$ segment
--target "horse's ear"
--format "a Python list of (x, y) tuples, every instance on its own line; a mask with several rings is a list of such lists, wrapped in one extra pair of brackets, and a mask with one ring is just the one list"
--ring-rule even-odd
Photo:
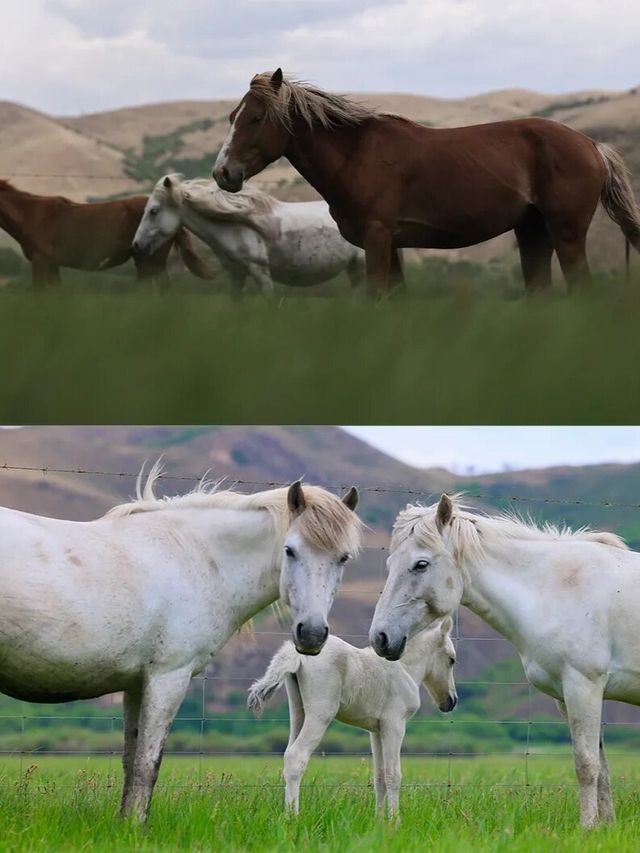
[(436, 515), (436, 524), (439, 531), (441, 532), (451, 521), (453, 513), (453, 504), (450, 497), (443, 493), (438, 505)]
[(342, 502), (352, 511), (355, 511), (359, 501), (359, 494), (357, 488), (353, 485), (348, 491), (342, 498)]
[(163, 186), (168, 189), (172, 189), (172, 182), (170, 176), (166, 175), (163, 181)]
[(306, 504), (302, 487), (301, 481), (299, 480), (291, 484), (288, 491), (287, 498), (288, 507), (292, 515), (296, 516), (303, 512), (306, 507)]
[(445, 638), (453, 628), (453, 621), (452, 617), (448, 614), (442, 621), (440, 625), (440, 631), (443, 638)]
[(277, 68), (270, 78), (270, 85), (276, 92), (279, 91), (283, 81), (283, 73), (281, 68)]

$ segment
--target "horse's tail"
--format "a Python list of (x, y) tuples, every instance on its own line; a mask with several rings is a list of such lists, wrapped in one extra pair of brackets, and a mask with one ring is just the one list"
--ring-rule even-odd
[(183, 261), (188, 270), (194, 275), (199, 278), (207, 280), (211, 280), (215, 278), (217, 273), (204, 259), (200, 257), (193, 247), (193, 243), (189, 232), (184, 228), (180, 228), (175, 237), (174, 244), (179, 251)]
[(629, 170), (620, 154), (613, 147), (599, 142), (596, 147), (604, 162), (607, 172), (605, 184), (601, 194), (601, 202), (606, 211), (611, 218), (622, 230), (627, 242), (626, 258), (628, 263), (628, 245), (632, 245), (640, 253), (640, 209), (635, 199)]
[(296, 674), (301, 664), (301, 659), (291, 641), (284, 643), (273, 657), (263, 677), (251, 685), (248, 692), (247, 706), (255, 716), (260, 717), (264, 704), (283, 683), (287, 677)]

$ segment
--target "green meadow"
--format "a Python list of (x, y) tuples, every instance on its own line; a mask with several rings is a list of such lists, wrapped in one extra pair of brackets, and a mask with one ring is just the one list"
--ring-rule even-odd
[(0, 845), (8, 851), (90, 850), (94, 851), (175, 850), (276, 851), (299, 850), (337, 853), (343, 851), (424, 851), (564, 851), (637, 850), (640, 810), (637, 792), (640, 781), (640, 763), (624, 755), (611, 760), (618, 824), (586, 833), (578, 827), (577, 791), (569, 755), (528, 757), (528, 786), (525, 782), (523, 756), (502, 756), (478, 759), (405, 758), (400, 825), (375, 817), (368, 759), (360, 758), (313, 758), (301, 792), (301, 815), (287, 819), (282, 810), (281, 759), (273, 757), (165, 758), (155, 795), (151, 818), (146, 830), (116, 818), (121, 777), (117, 757), (4, 758), (0, 763)]
[(220, 281), (204, 286), (181, 280), (165, 294), (122, 275), (84, 277), (65, 271), (64, 286), (36, 293), (23, 284), (4, 287), (0, 293), (0, 355), (4, 368), (0, 382), (0, 413), (4, 422), (91, 423), (123, 422), (322, 423), (637, 423), (640, 418), (640, 279), (626, 289), (617, 278), (603, 274), (589, 297), (568, 298), (560, 286), (543, 298), (525, 298), (516, 273), (499, 275), (475, 264), (437, 264), (411, 268), (407, 293), (375, 303), (340, 281), (312, 291), (281, 288), (271, 303), (254, 293), (234, 304)]

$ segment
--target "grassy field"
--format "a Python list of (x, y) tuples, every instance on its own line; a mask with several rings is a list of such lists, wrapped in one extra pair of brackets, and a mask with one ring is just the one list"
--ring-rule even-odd
[(612, 287), (603, 287), (587, 299), (570, 299), (561, 294), (534, 301), (467, 285), (452, 287), (450, 296), (433, 287), (424, 294), (414, 285), (406, 296), (377, 304), (341, 291), (332, 296), (278, 299), (269, 304), (256, 295), (236, 305), (223, 293), (172, 291), (163, 296), (142, 288), (128, 292), (85, 290), (77, 284), (42, 294), (11, 287), (0, 293), (0, 356), (5, 367), (0, 380), (0, 414), (4, 423), (183, 423), (187, 422), (238, 423), (637, 423), (640, 419), (640, 282), (631, 297)]
[(640, 783), (640, 762), (624, 755), (611, 762), (618, 815), (618, 824), (587, 833), (577, 827), (577, 796), (570, 759), (566, 757), (530, 757), (530, 786), (522, 786), (522, 770), (512, 756), (477, 759), (405, 759), (401, 800), (402, 820), (398, 827), (374, 816), (369, 763), (366, 759), (313, 758), (302, 790), (300, 818), (288, 820), (282, 813), (281, 761), (276, 758), (243, 758), (165, 759), (156, 791), (151, 819), (146, 831), (115, 818), (121, 776), (116, 758), (62, 758), (6, 759), (0, 763), (0, 842), (2, 850), (78, 850), (109, 851), (142, 850), (313, 851), (468, 851), (564, 851), (637, 850), (640, 814), (637, 790)]

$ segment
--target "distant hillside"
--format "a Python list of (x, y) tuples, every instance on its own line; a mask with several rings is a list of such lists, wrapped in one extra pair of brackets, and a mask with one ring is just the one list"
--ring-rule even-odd
[[(0, 174), (21, 173), (104, 176), (96, 178), (15, 178), (16, 185), (48, 194), (65, 194), (78, 200), (146, 190), (166, 171), (177, 170), (191, 176), (206, 176), (228, 129), (228, 114), (236, 100), (209, 100), (160, 103), (74, 117), (53, 118), (18, 105), (0, 101)], [(552, 96), (524, 90), (508, 90), (452, 100), (405, 94), (381, 94), (353, 95), (385, 111), (398, 113), (433, 127), (463, 125), (534, 115), (556, 119), (620, 148), (634, 173), (636, 188), (640, 193), (640, 88), (626, 92), (588, 91)], [(272, 165), (253, 181), (284, 200), (302, 200), (316, 197), (314, 190), (284, 161)], [(595, 261), (619, 268), (622, 257), (620, 232), (600, 214), (589, 245)], [(508, 234), (482, 245), (447, 253), (453, 258), (468, 258), (480, 261), (498, 259), (510, 265), (517, 262), (514, 240)]]

